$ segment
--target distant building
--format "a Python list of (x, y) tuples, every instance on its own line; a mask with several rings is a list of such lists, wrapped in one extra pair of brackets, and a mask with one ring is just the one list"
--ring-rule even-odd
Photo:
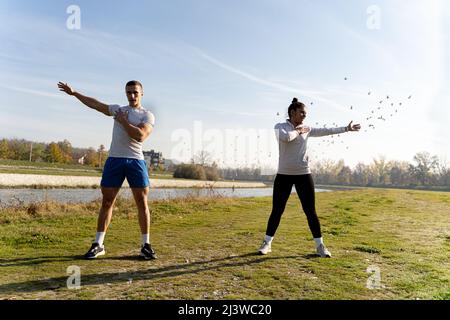
[(85, 161), (86, 154), (84, 155), (80, 158), (78, 159), (78, 163), (82, 165), (84, 165), (84, 161)]
[(165, 161), (161, 152), (156, 152), (153, 150), (149, 150), (151, 151), (143, 151), (144, 157), (145, 160), (148, 166), (150, 166), (157, 167), (158, 165), (162, 165), (166, 162)]

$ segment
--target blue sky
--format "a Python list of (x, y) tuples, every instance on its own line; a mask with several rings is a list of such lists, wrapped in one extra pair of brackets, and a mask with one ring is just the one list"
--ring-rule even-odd
[[(82, 93), (108, 103), (127, 104), (123, 86), (129, 80), (138, 78), (144, 85), (143, 105), (156, 115), (155, 131), (144, 144), (144, 149), (161, 150), (166, 157), (186, 160), (201, 149), (208, 150), (221, 165), (276, 167), (277, 147), (272, 129), (275, 123), (283, 121), (290, 102), (294, 96), (309, 105), (308, 124), (312, 126), (345, 126), (351, 120), (362, 124), (363, 131), (326, 139), (310, 139), (311, 159), (343, 159), (351, 166), (383, 155), (390, 159), (411, 161), (416, 152), (427, 151), (450, 161), (450, 148), (447, 140), (450, 135), (449, 86), (450, 4), (441, 0), (337, 1), (264, 0), (242, 1), (111, 1), (2, 1), (0, 5), (0, 94), (1, 100), (0, 137), (14, 137), (47, 142), (68, 139), (77, 147), (109, 146), (113, 120), (83, 106), (73, 98), (60, 93), (55, 86), (58, 81), (67, 82)], [(70, 15), (65, 11), (72, 4), (80, 7), (81, 30), (69, 30), (65, 24)]]

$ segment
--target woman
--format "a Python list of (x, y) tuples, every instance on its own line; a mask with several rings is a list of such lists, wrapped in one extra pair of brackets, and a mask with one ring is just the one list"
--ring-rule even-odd
[(274, 182), (273, 197), (273, 205), (271, 214), (268, 223), (265, 237), (262, 245), (258, 252), (264, 255), (271, 252), (271, 243), (278, 227), (288, 199), (291, 193), (293, 184), (296, 190), (307, 218), (309, 227), (313, 235), (316, 246), (317, 254), (321, 257), (331, 257), (331, 253), (326, 248), (323, 242), (319, 220), (315, 208), (315, 195), (314, 184), (308, 164), (307, 147), (307, 142), (309, 137), (317, 137), (343, 133), (349, 131), (358, 131), (362, 127), (358, 124), (352, 126), (352, 121), (347, 127), (333, 128), (311, 128), (302, 125), (307, 113), (305, 105), (294, 98), (288, 109), (289, 119), (284, 123), (280, 123), (275, 126), (276, 133), (279, 144), (279, 163), (277, 175)]

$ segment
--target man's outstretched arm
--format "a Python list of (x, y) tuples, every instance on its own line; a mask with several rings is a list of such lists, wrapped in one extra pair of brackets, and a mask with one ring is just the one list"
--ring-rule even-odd
[(74, 96), (80, 101), (87, 106), (100, 112), (108, 116), (110, 116), (109, 110), (109, 106), (93, 98), (88, 97), (81, 94), (72, 89), (67, 83), (59, 82), (57, 85), (60, 90), (70, 95)]

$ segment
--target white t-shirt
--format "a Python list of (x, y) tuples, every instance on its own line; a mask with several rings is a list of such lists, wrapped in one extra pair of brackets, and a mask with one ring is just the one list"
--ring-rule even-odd
[[(144, 160), (142, 149), (142, 143), (130, 137), (128, 134), (119, 122), (115, 120), (114, 123), (112, 136), (112, 140), (109, 152), (110, 157), (130, 158), (135, 159)], [(128, 112), (128, 120), (132, 125), (137, 126), (142, 123), (146, 124), (147, 123), (154, 127), (155, 117), (151, 112), (141, 107), (139, 108), (134, 108), (129, 106), (109, 105), (109, 112), (112, 117), (120, 110), (122, 112)]]
[(311, 173), (308, 162), (307, 143), (309, 137), (318, 137), (346, 132), (346, 127), (330, 128), (311, 128), (304, 126), (303, 127), (308, 128), (309, 132), (300, 135), (293, 125), (289, 120), (285, 122), (276, 124), (274, 129), (279, 145), (279, 158), (278, 173), (288, 175), (298, 175), (309, 174)]

